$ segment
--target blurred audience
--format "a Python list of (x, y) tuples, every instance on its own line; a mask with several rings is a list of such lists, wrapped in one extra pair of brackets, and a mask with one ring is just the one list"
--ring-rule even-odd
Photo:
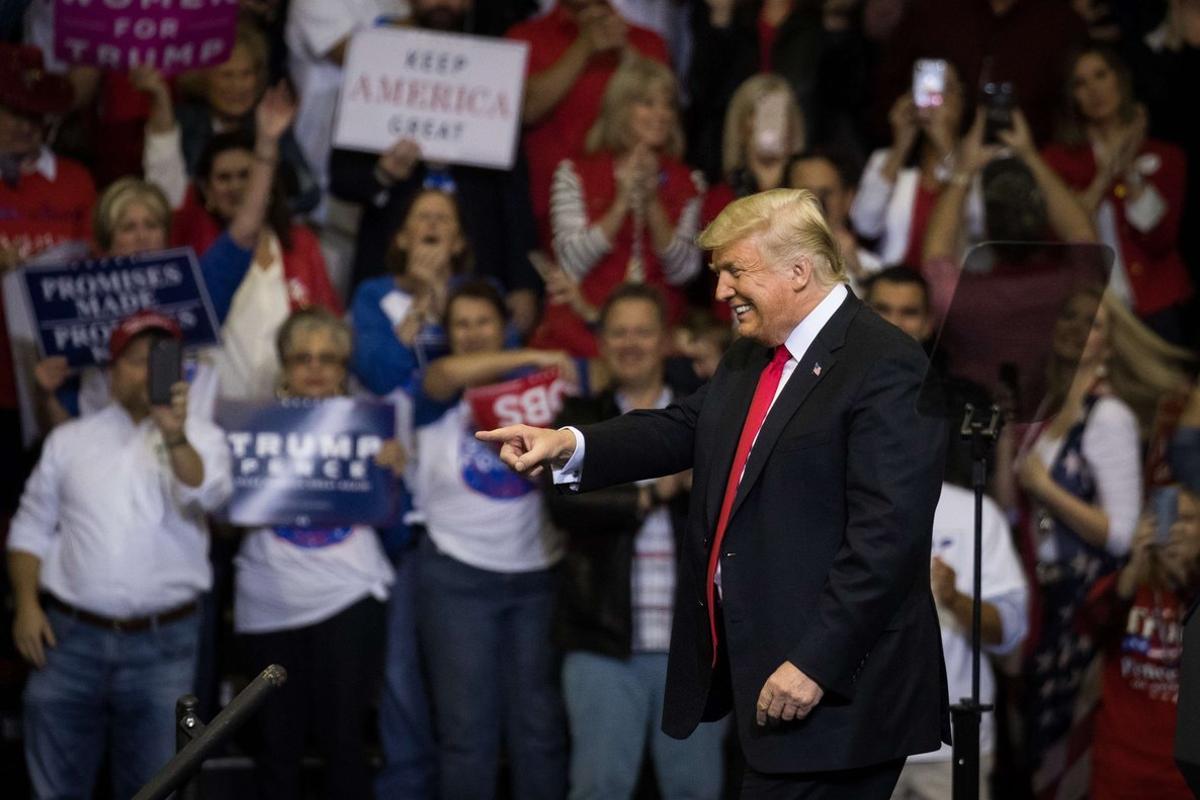
[(850, 223), (850, 213), (855, 201), (858, 178), (847, 156), (832, 151), (812, 150), (796, 155), (789, 161), (786, 172), (786, 184), (788, 188), (805, 189), (813, 193), (820, 202), (827, 222), (838, 243), (852, 288), (859, 291), (869, 277), (883, 266), (878, 257), (860, 245)]
[[(243, 131), (250, 140), (255, 136), (255, 110), (268, 86), (268, 54), (266, 41), (256, 27), (244, 23), (239, 25), (230, 58), (223, 64), (185, 76), (176, 83), (186, 98), (176, 106), (173, 101), (171, 89), (156, 70), (149, 66), (134, 68), (130, 76), (134, 85), (149, 96), (150, 106), (142, 165), (146, 178), (162, 187), (174, 208), (180, 208), (203, 155), (213, 135)], [(290, 128), (281, 135), (279, 143), (281, 179), (286, 187), (291, 209), (298, 213), (312, 211), (320, 201), (320, 191)]]
[(206, 514), (220, 508), (231, 492), (230, 455), (220, 430), (188, 413), (186, 382), (173, 384), (168, 405), (151, 405), (147, 376), (151, 348), (161, 339), (182, 339), (177, 323), (157, 312), (143, 311), (121, 321), (110, 339), (112, 402), (105, 410), (52, 430), (7, 534), (8, 564), (16, 607), (12, 634), (22, 656), (33, 666), (23, 695), (26, 760), (35, 797), (90, 795), (102, 762), (107, 758), (114, 797), (132, 797), (175, 753), (175, 703), (193, 689), (199, 626), (199, 597), (211, 587)]
[(666, 64), (668, 56), (665, 42), (654, 32), (628, 23), (606, 0), (560, 0), (546, 15), (514, 26), (506, 36), (529, 44), (523, 116), (524, 127), (523, 146), (529, 170), (530, 197), (540, 239), (545, 246), (551, 241), (550, 208), (552, 178), (562, 160), (582, 153), (591, 129), (601, 111), (601, 105), (609, 81), (624, 58), (633, 52)]
[[(849, 213), (855, 229), (866, 238), (875, 241), (875, 251), (883, 264), (919, 263), (926, 229), (934, 207), (944, 187), (954, 179), (965, 107), (964, 89), (954, 64), (942, 61), (944, 86), (934, 106), (918, 107), (911, 88), (896, 98), (888, 115), (891, 132), (891, 146), (877, 150), (870, 156)], [(968, 185), (966, 224), (974, 237), (982, 231), (979, 186), (973, 182)]]
[(1095, 640), (1076, 636), (1072, 623), (1099, 576), (1114, 571), (1131, 546), (1141, 506), (1141, 439), (1156, 412), (1158, 397), (1185, 384), (1179, 352), (1147, 330), (1108, 291), (1082, 289), (1069, 296), (1055, 325), (1048, 372), (1045, 421), (1011, 434), (1020, 441), (1013, 470), (998, 462), (1002, 501), (1018, 516), (1018, 543), (1032, 592), (1030, 631), (1011, 696), (1015, 743), (1014, 786), (1024, 774), (1039, 791), (1058, 786), (1071, 797), (1084, 796), (1088, 754), (1085, 731), (1095, 707), (1096, 693), (1083, 678), (1097, 653)]
[(418, 623), (437, 735), (439, 796), (447, 798), (496, 797), (501, 753), (508, 755), (511, 796), (525, 798), (561, 798), (565, 790), (567, 767), (565, 722), (556, 676), (557, 655), (550, 643), (562, 542), (547, 516), (536, 484), (504, 467), (495, 449), (475, 439), (470, 406), (461, 400), (464, 389), (502, 381), (522, 369), (556, 367), (574, 383), (573, 362), (560, 352), (504, 348), (506, 308), (499, 293), (487, 283), (471, 282), (458, 287), (447, 299), (445, 317), (450, 353), (428, 365), (420, 386), (416, 414), (416, 464), (410, 488), (429, 534), (420, 542)]
[(1103, 671), (1094, 731), (1093, 766), (1089, 795), (1094, 800), (1140, 797), (1187, 800), (1193, 796), (1175, 764), (1173, 756), (1183, 643), (1183, 623), (1200, 590), (1200, 501), (1194, 493), (1171, 486), (1157, 489), (1154, 508), (1144, 515), (1135, 533), (1128, 563), (1118, 572), (1098, 581), (1090, 593), (1081, 619), (1083, 634), (1095, 639), (1102, 652)]
[[(256, 675), (271, 664), (285, 664), (289, 678), (256, 715), (260, 749), (256, 756), (256, 777), (261, 798), (299, 798), (305, 795), (300, 768), (307, 738), (313, 737), (324, 760), (324, 798), (370, 797), (370, 777), (364, 734), (382, 672), (384, 609), (394, 575), (374, 531), (366, 525), (353, 525), (326, 529), (280, 526), (259, 528), (245, 533), (235, 560), (234, 625), (249, 675)], [(278, 330), (277, 349), (281, 367), (278, 396), (318, 401), (347, 394), (352, 333), (345, 323), (325, 309), (316, 307), (291, 313)], [(387, 441), (374, 461), (400, 474), (406, 454), (395, 440)]]
[[(700, 221), (704, 182), (679, 161), (684, 144), (677, 111), (678, 96), (675, 78), (667, 68), (647, 58), (629, 58), (614, 75), (606, 90), (600, 116), (588, 134), (587, 155), (562, 161), (555, 172), (551, 203), (554, 248), (559, 265), (579, 287), (584, 300), (596, 308), (616, 286), (627, 281), (658, 287), (665, 292), (672, 321), (682, 318), (684, 299), (679, 287), (700, 271), (701, 254), (694, 241)], [(584, 321), (566, 304), (548, 306), (534, 341), (585, 356), (596, 356), (596, 340)]]
[[(570, 797), (633, 796), (648, 749), (662, 798), (719, 798), (722, 792), (724, 723), (704, 723), (686, 741), (672, 739), (646, 720), (658, 721), (662, 714), (674, 595), (676, 558), (686, 528), (690, 475), (682, 473), (639, 484), (628, 484), (582, 495), (547, 490), (546, 498), (552, 520), (566, 535), (563, 581), (555, 628), (556, 640), (564, 652), (562, 685), (571, 737)], [(624, 284), (611, 293), (600, 314), (599, 342), (601, 357), (611, 378), (610, 389), (592, 398), (569, 398), (555, 425), (586, 425), (639, 408), (664, 408), (687, 391), (667, 384), (664, 366), (670, 343), (665, 304), (655, 288), (639, 284)]]
[(1185, 308), (1193, 290), (1178, 248), (1179, 228), (1185, 193), (1185, 158), (1179, 147), (1147, 136), (1149, 125), (1144, 107), (1136, 103), (1130, 70), (1113, 50), (1092, 46), (1069, 59), (1068, 99), (1058, 143), (1043, 151), (1047, 162), (1075, 192), (1085, 210), (1092, 215), (1100, 240), (1112, 248), (1116, 257), (1111, 282), (1115, 292), (1160, 336), (1179, 345), (1186, 341)]

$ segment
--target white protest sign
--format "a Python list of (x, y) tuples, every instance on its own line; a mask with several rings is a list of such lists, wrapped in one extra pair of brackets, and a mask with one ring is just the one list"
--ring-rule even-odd
[(513, 165), (518, 140), (527, 49), (527, 43), (401, 28), (374, 28), (355, 34), (350, 43), (343, 71), (343, 83), (334, 131), (334, 147), (380, 153), (402, 137), (418, 142), (424, 160), (506, 169)]

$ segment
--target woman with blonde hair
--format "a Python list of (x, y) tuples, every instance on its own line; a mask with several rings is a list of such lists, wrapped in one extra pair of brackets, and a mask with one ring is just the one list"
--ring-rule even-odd
[(1096, 579), (1114, 570), (1130, 549), (1142, 504), (1141, 444), (1152, 427), (1160, 398), (1185, 388), (1190, 354), (1159, 339), (1135, 318), (1112, 293), (1093, 287), (1075, 291), (1065, 302), (1054, 329), (1048, 366), (1045, 421), (1023, 431), (1014, 471), (998, 468), (1002, 498), (1018, 516), (1017, 540), (1032, 591), (1031, 618), (1020, 673), (1011, 693), (1018, 767), (1039, 786), (1053, 787), (1063, 781), (1072, 762), (1066, 751), (1097, 700), (1083, 680), (1097, 653), (1089, 640), (1075, 635), (1075, 617)]
[(732, 97), (725, 115), (722, 145), (722, 173), (732, 193), (730, 200), (760, 191), (783, 187), (786, 182), (786, 166), (790, 158), (805, 149), (805, 121), (791, 88), (783, 77), (772, 73), (759, 73), (743, 82)]
[[(585, 155), (562, 161), (555, 172), (551, 193), (551, 220), (555, 255), (566, 276), (577, 284), (586, 304), (598, 308), (615, 287), (628, 281), (656, 286), (666, 294), (673, 321), (681, 316), (684, 302), (679, 288), (699, 273), (702, 257), (693, 240), (698, 230), (704, 185), (701, 178), (680, 161), (685, 146), (678, 111), (678, 86), (668, 67), (635, 55), (627, 59), (609, 81), (598, 118), (587, 138)], [(584, 356), (597, 356), (596, 340), (582, 317), (567, 304), (550, 304), (533, 339)]]

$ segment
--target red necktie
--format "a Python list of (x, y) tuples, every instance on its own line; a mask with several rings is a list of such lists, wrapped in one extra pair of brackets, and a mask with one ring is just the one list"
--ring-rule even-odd
[(770, 408), (790, 354), (785, 344), (776, 348), (773, 358), (762, 371), (741, 432), (727, 482), (707, 567), (707, 604), (713, 653), (713, 665), (716, 665), (718, 639), (717, 635), (714, 596), (715, 590), (715, 576), (720, 554), (720, 549), (727, 527), (733, 504), (751, 448)]

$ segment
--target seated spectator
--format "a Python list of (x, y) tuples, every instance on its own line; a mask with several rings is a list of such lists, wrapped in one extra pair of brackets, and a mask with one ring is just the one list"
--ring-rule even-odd
[(199, 627), (198, 600), (212, 585), (205, 514), (221, 506), (231, 493), (230, 456), (221, 430), (188, 414), (187, 383), (174, 384), (169, 405), (151, 407), (148, 388), (148, 361), (152, 344), (163, 337), (181, 339), (181, 331), (171, 318), (145, 310), (125, 319), (115, 328), (110, 341), (112, 402), (105, 410), (58, 427), (48, 436), (40, 459), (26, 487), (8, 536), (9, 568), (16, 604), (13, 634), (20, 653), (33, 667), (23, 695), (26, 758), (35, 797), (91, 796), (102, 759), (109, 755), (114, 797), (131, 797), (175, 754), (175, 701), (192, 690)]
[[(570, 784), (572, 797), (634, 796), (645, 752), (648, 747), (662, 797), (715, 798), (722, 796), (724, 723), (704, 723), (684, 741), (673, 740), (659, 730), (669, 648), (677, 556), (686, 527), (690, 473), (683, 473), (640, 484), (629, 484), (587, 494), (566, 494), (551, 490), (545, 494), (552, 520), (567, 536), (563, 584), (555, 628), (555, 639), (564, 652), (562, 684), (571, 736)], [(665, 361), (670, 342), (662, 297), (649, 286), (631, 284), (618, 287), (608, 298), (600, 317), (600, 353), (611, 379), (610, 389), (595, 398), (569, 398), (555, 425), (586, 425), (638, 408), (663, 408), (688, 390), (666, 383)]]
[(687, 128), (692, 161), (714, 180), (729, 143), (729, 127), (720, 128), (739, 86), (758, 73), (774, 73), (783, 78), (802, 113), (806, 129), (799, 134), (807, 144), (839, 142), (842, 147), (861, 159), (861, 109), (866, 100), (867, 58), (854, 7), (856, 0), (797, 2), (793, 0), (712, 0), (692, 4), (692, 31), (697, 58), (693, 58), (685, 80), (690, 101)]
[(525, 126), (523, 146), (528, 166), (532, 207), (540, 241), (547, 246), (551, 240), (550, 201), (552, 178), (561, 161), (583, 151), (589, 132), (598, 117), (606, 87), (628, 51), (667, 64), (668, 58), (666, 43), (652, 31), (627, 23), (608, 3), (591, 0), (562, 0), (543, 16), (516, 25), (507, 32), (506, 37), (530, 44), (522, 119)]
[(692, 371), (700, 382), (709, 380), (715, 373), (720, 361), (733, 340), (733, 328), (730, 322), (721, 320), (705, 311), (693, 312), (685, 326), (676, 329), (675, 338), (677, 351), (691, 361)]
[[(307, 737), (312, 736), (324, 761), (324, 798), (365, 798), (371, 796), (364, 732), (382, 672), (384, 609), (394, 575), (374, 530), (362, 524), (321, 530), (280, 526), (260, 528), (246, 533), (235, 560), (234, 628), (250, 674), (256, 674), (274, 662), (287, 666), (288, 681), (255, 716), (261, 739), (256, 759), (256, 776), (260, 798), (302, 798), (301, 762)], [(279, 393), (282, 397), (318, 400), (346, 394), (351, 343), (349, 326), (326, 310), (318, 307), (293, 312), (278, 330), (277, 347), (282, 370)], [(406, 456), (395, 439), (386, 443), (374, 460), (399, 475)]]
[[(250, 267), (239, 270), (205, 270), (205, 279), (222, 332), (222, 346), (217, 356), (221, 396), (233, 398), (269, 398), (274, 392), (278, 366), (271, 342), (279, 326), (292, 310), (318, 305), (339, 313), (342, 306), (331, 284), (319, 243), (313, 231), (292, 219), (276, 169), (280, 138), (290, 125), (296, 107), (285, 87), (269, 89), (258, 105), (255, 139), (242, 132), (213, 135), (197, 163), (196, 202), (177, 212), (172, 237), (176, 244), (190, 246), (203, 255), (226, 230), (254, 253)], [(249, 238), (250, 228), (233, 230), (244, 206), (256, 210), (255, 237)]]
[[(939, 196), (960, 168), (960, 134), (966, 102), (963, 86), (954, 65), (947, 63), (945, 91), (940, 105), (922, 109), (916, 107), (911, 88), (895, 99), (888, 117), (891, 128), (891, 144), (872, 153), (864, 170), (849, 216), (855, 230), (867, 239), (876, 240), (874, 249), (883, 264), (920, 263), (926, 228)], [(974, 182), (968, 182), (967, 223), (970, 234), (976, 238), (982, 230), (979, 188)]]
[(503, 380), (522, 368), (556, 366), (573, 382), (573, 362), (561, 352), (504, 349), (506, 308), (499, 293), (487, 283), (473, 282), (457, 288), (446, 302), (446, 324), (451, 354), (431, 363), (425, 372), (416, 412), (417, 465), (410, 484), (416, 508), (424, 515), (428, 536), (421, 539), (419, 557), (418, 627), (430, 687), (438, 749), (439, 797), (480, 798), (496, 796), (501, 751), (507, 752), (513, 798), (562, 798), (566, 787), (565, 725), (557, 683), (557, 656), (550, 642), (561, 540), (546, 516), (536, 484), (508, 470), (492, 446), (475, 439), (469, 405), (460, 401), (462, 390)]
[(882, 264), (875, 255), (860, 245), (849, 223), (849, 216), (856, 194), (857, 177), (848, 159), (831, 151), (814, 150), (796, 155), (789, 161), (786, 172), (786, 187), (796, 189), (805, 189), (813, 193), (820, 202), (827, 222), (838, 243), (852, 288), (857, 292), (861, 290), (868, 276), (881, 268)]
[[(90, 235), (90, 211), (96, 195), (92, 179), (82, 165), (56, 155), (46, 142), (54, 120), (71, 108), (73, 90), (65, 78), (45, 72), (40, 49), (0, 43), (0, 210), (0, 276), (37, 254), (64, 243), (86, 241)], [(0, 451), (13, 455), (24, 450), (19, 409), (17, 378), (2, 289), (0, 292)], [(0, 458), (0, 517), (12, 512), (28, 469), (24, 458)], [(32, 363), (32, 355), (29, 364), (22, 362), (23, 375)]]
[[(1036, 601), (1031, 606), (1030, 635), (1022, 654), (1020, 683), (1011, 695), (1019, 744), (1010, 777), (1031, 774), (1034, 785), (1057, 788), (1069, 772), (1086, 771), (1087, 749), (1078, 749), (1079, 726), (1097, 699), (1082, 678), (1097, 652), (1094, 641), (1076, 636), (1071, 625), (1098, 577), (1113, 570), (1130, 549), (1140, 510), (1142, 485), (1140, 441), (1156, 413), (1159, 397), (1185, 384), (1180, 364), (1186, 355), (1149, 333), (1111, 293), (1084, 288), (1069, 296), (1055, 325), (1047, 377), (1048, 412), (1045, 421), (1022, 429), (1008, 428), (1011, 443), (1020, 442), (1012, 470), (1007, 457), (999, 458), (996, 469), (1000, 501), (1019, 516), (1017, 542)], [(997, 453), (1006, 456), (1011, 446), (1002, 444)]]
[(931, 341), (935, 323), (926, 282), (917, 271), (905, 266), (895, 266), (883, 270), (870, 278), (864, 296), (865, 302), (881, 316), (927, 348)]
[[(683, 296), (678, 288), (699, 273), (702, 257), (694, 242), (699, 223), (703, 190), (702, 180), (678, 160), (684, 147), (678, 119), (676, 83), (668, 68), (648, 59), (630, 58), (614, 76), (605, 93), (601, 114), (588, 136), (587, 155), (562, 161), (555, 173), (551, 204), (555, 251), (559, 264), (579, 286), (584, 299), (593, 306), (600, 306), (611, 291), (624, 281), (643, 282), (664, 290), (674, 322), (682, 316)], [(596, 342), (586, 323), (566, 305), (549, 305), (533, 341), (584, 356), (596, 355)]]
[[(173, 102), (170, 88), (154, 67), (139, 67), (131, 71), (131, 81), (150, 98), (150, 108), (143, 159), (145, 178), (163, 188), (174, 209), (183, 206), (190, 181), (195, 178), (200, 159), (213, 135), (241, 131), (252, 140), (255, 134), (255, 109), (267, 87), (267, 44), (259, 30), (246, 22), (239, 26), (230, 56), (225, 63), (186, 76), (177, 83), (187, 98), (176, 106)], [(291, 209), (297, 213), (312, 211), (320, 201), (320, 191), (289, 127), (280, 138), (279, 145), (281, 179), (288, 190)]]
[(1045, 149), (1042, 156), (1074, 192), (1093, 219), (1101, 241), (1110, 246), (1116, 255), (1112, 278), (1113, 289), (1159, 336), (1178, 344), (1186, 343), (1185, 306), (1193, 290), (1178, 248), (1181, 215), (1185, 196), (1185, 157), (1179, 147), (1147, 136), (1148, 122), (1143, 108), (1135, 103), (1129, 69), (1116, 53), (1103, 47), (1090, 47), (1071, 58), (1066, 95), (1069, 99), (1058, 141)]
[(1135, 533), (1128, 563), (1118, 572), (1101, 579), (1093, 587), (1080, 622), (1083, 633), (1096, 639), (1102, 654), (1103, 669), (1099, 705), (1095, 720), (1090, 797), (1094, 800), (1143, 797), (1165, 800), (1187, 800), (1193, 797), (1177, 767), (1173, 756), (1180, 685), (1184, 622), (1187, 610), (1200, 593), (1200, 501), (1194, 493), (1182, 490), (1166, 496), (1177, 499), (1156, 513), (1170, 513), (1171, 520), (1160, 520), (1152, 512), (1144, 516)]
[(393, 237), (386, 259), (390, 274), (363, 282), (355, 292), (350, 309), (356, 343), (353, 359), (353, 372), (368, 390), (381, 397), (400, 389), (411, 395), (417, 390), (424, 368), (447, 352), (446, 334), (441, 325), (452, 278), (468, 271), (474, 257), (462, 232), (458, 202), (450, 195), (437, 189), (425, 189), (416, 195), (405, 214), (404, 222)]

